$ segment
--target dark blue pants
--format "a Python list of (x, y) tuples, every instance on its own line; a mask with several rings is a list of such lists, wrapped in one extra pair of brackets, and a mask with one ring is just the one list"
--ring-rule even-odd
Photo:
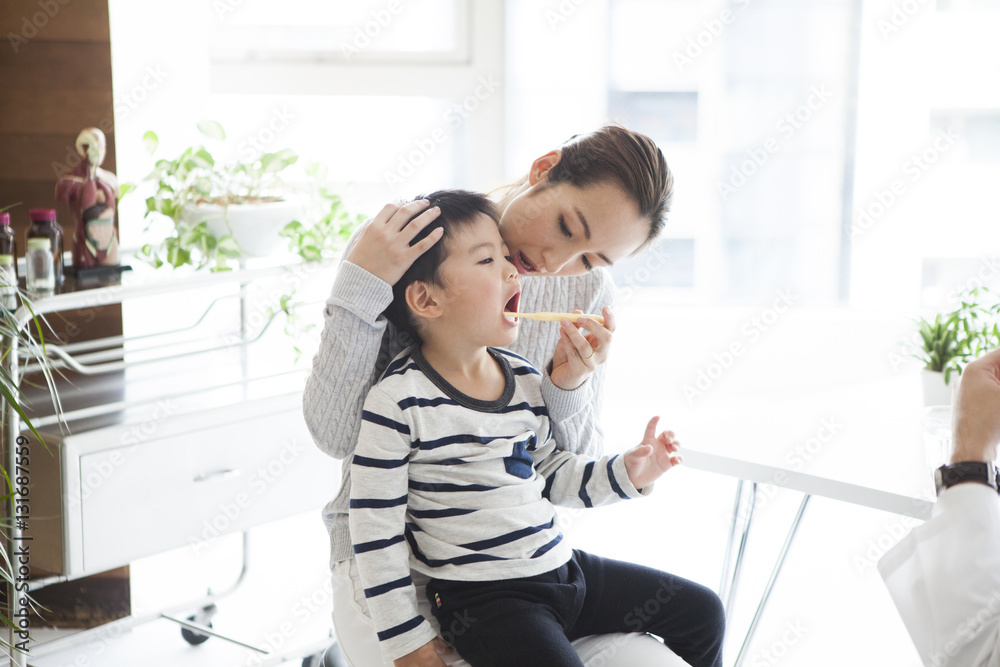
[(572, 559), (558, 569), (529, 578), (481, 582), (455, 581), (431, 579), (425, 590), (445, 639), (474, 667), (562, 667), (584, 667), (570, 642), (583, 636), (621, 632), (647, 632), (659, 637), (680, 657), (694, 667), (721, 667), (725, 617), (720, 599), (710, 588), (654, 569), (604, 558), (575, 550)]

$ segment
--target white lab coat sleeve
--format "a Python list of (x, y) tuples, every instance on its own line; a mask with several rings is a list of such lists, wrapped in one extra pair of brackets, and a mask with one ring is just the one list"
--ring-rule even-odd
[(968, 483), (953, 487), (943, 492), (935, 505), (932, 518), (914, 530), (880, 560), (878, 569), (925, 666), (938, 667), (1000, 667), (1000, 500), (994, 490), (982, 484)]

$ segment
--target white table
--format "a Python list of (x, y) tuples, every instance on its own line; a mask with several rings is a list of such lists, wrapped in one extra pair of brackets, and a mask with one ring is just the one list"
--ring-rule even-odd
[(933, 497), (921, 423), (923, 411), (917, 362), (903, 360), (902, 351), (912, 332), (910, 315), (834, 310), (792, 309), (775, 317), (766, 309), (714, 309), (625, 303), (620, 306), (605, 411), (609, 432), (632, 429), (655, 413), (664, 416), (660, 424), (675, 431), (682, 443), (686, 466), (739, 479), (720, 593), (729, 610), (740, 580), (740, 571), (752, 522), (755, 496), (764, 485), (794, 490), (803, 495), (735, 663), (738, 667), (747, 658), (746, 652), (811, 498), (817, 496), (917, 519), (929, 518)]

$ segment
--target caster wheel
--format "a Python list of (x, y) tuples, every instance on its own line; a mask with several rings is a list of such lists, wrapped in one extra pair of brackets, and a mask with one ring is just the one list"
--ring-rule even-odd
[[(213, 627), (211, 620), (218, 610), (215, 604), (209, 604), (187, 618), (188, 621), (211, 628)], [(182, 626), (181, 633), (184, 640), (192, 646), (197, 646), (207, 641), (210, 637), (188, 628)]]
[[(199, 645), (207, 641), (211, 637), (197, 632), (186, 627), (181, 627), (181, 635), (186, 642), (193, 646)], [(196, 616), (190, 616), (187, 620), (194, 622), (196, 622)], [(203, 623), (208, 627), (213, 627), (210, 620), (208, 623)]]

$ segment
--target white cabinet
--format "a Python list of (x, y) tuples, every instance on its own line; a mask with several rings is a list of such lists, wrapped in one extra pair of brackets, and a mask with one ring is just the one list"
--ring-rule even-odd
[[(173, 337), (164, 346), (163, 359), (144, 339), (141, 351), (130, 351), (127, 335), (120, 361), (100, 362), (124, 369), (126, 399), (111, 424), (67, 434), (52, 424), (43, 429), (51, 456), (35, 443), (32, 448), (32, 569), (74, 578), (111, 569), (149, 555), (186, 546), (197, 551), (209, 539), (300, 513), (314, 511), (319, 524), (321, 508), (340, 488), (340, 463), (320, 452), (313, 443), (302, 416), (301, 390), (308, 367), (287, 368), (278, 353), (291, 346), (277, 326), (270, 345), (259, 335), (267, 325), (247, 326), (245, 314), (253, 311), (247, 285), (257, 278), (281, 280), (284, 274), (271, 267), (262, 272), (204, 278), (211, 287), (231, 291), (232, 313), (243, 316), (242, 333), (221, 335), (214, 330), (206, 343), (190, 335), (181, 354)], [(195, 302), (219, 300), (204, 290), (196, 277), (179, 282), (178, 291), (158, 283), (118, 289), (109, 296), (124, 303), (134, 297), (152, 296), (155, 308), (191, 289), (190, 309), (174, 319), (196, 320), (202, 306)], [(75, 308), (71, 294), (54, 297)]]
[(301, 415), (301, 396), (296, 393), (166, 418), (158, 423), (151, 437), (130, 443), (134, 425), (128, 424), (71, 435), (49, 444), (55, 456), (36, 456), (36, 478), (52, 491), (60, 484), (59, 504), (52, 502), (56, 494), (46, 493), (47, 502), (36, 511), (35, 526), (45, 527), (45, 539), (36, 539), (33, 564), (55, 573), (73, 576), (115, 568), (142, 557), (184, 546), (197, 550), (208, 539), (313, 509), (317, 514), (339, 483), (339, 464), (314, 447)]

